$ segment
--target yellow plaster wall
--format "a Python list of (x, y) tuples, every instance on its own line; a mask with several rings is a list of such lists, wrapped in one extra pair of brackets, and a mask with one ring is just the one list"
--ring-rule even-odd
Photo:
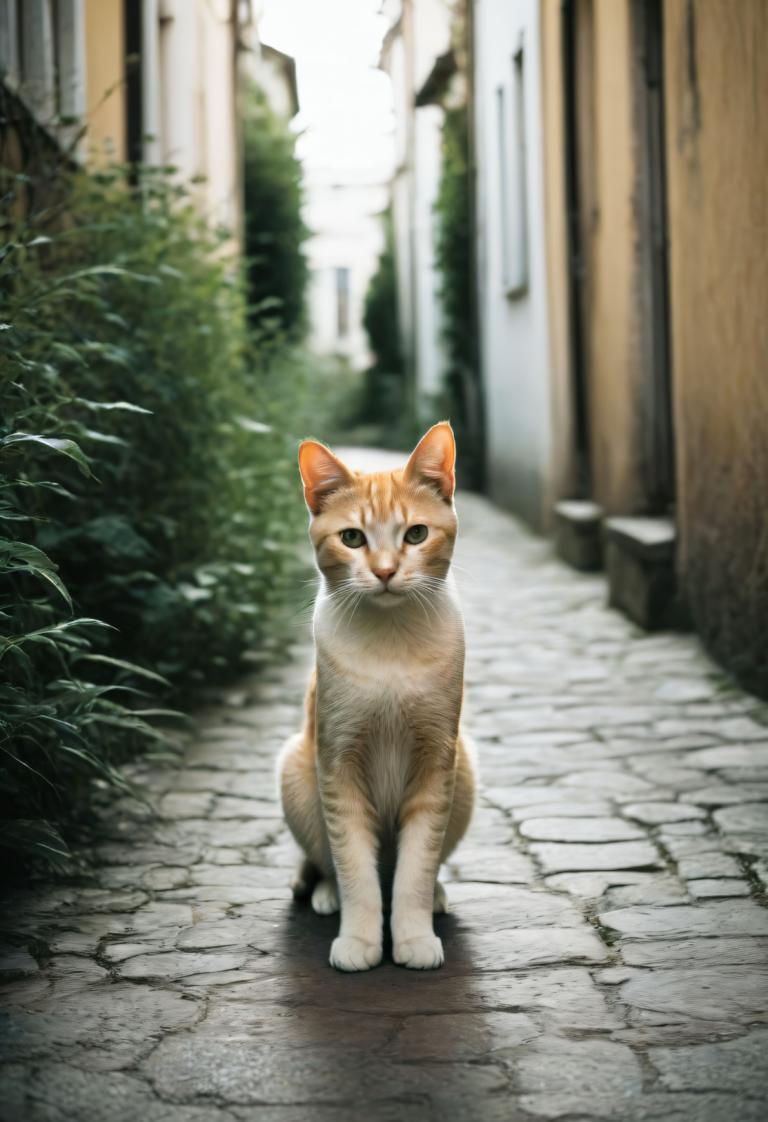
[(86, 145), (91, 154), (91, 159), (98, 159), (109, 145), (118, 161), (126, 157), (125, 89), (123, 84), (125, 65), (123, 14), (123, 0), (85, 0), (86, 109), (88, 122)]
[(717, 654), (753, 683), (768, 691), (768, 187), (768, 55), (768, 4), (763, 0), (665, 0), (668, 186), (670, 226), (670, 293), (679, 497), (680, 565), (697, 626)]

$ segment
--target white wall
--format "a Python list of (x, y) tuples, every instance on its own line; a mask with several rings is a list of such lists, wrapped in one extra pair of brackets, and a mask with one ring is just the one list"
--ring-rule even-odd
[[(371, 360), (367, 337), (362, 324), (365, 296), (383, 246), (383, 228), (377, 216), (386, 204), (386, 190), (381, 186), (313, 184), (308, 192), (305, 219), (309, 228), (315, 232), (307, 241), (305, 248), (311, 273), (309, 297), (310, 345), (317, 354), (343, 356), (357, 371), (366, 368)], [(344, 334), (338, 334), (336, 275), (337, 268), (349, 268), (349, 330)]]
[(196, 190), (198, 205), (211, 223), (219, 223), (239, 233), (241, 214), (239, 167), (239, 144), (235, 98), (234, 45), (229, 0), (159, 0), (157, 14), (160, 21), (157, 48), (157, 73), (159, 140), (152, 152), (164, 162), (178, 167), (182, 178), (204, 177)]
[[(544, 507), (551, 454), (547, 306), (543, 201), (540, 72), (539, 0), (474, 0), (475, 34), (475, 101), (477, 145), (478, 266), (482, 364), (486, 410), (488, 486), (494, 498), (539, 526)], [(513, 58), (521, 45), (524, 51), (524, 131), (526, 147), (525, 178), (527, 201), (527, 285), (523, 291), (509, 292), (516, 282), (504, 260), (504, 233), (507, 229), (509, 256), (514, 258), (520, 213), (515, 191), (515, 147), (511, 142), (506, 167), (506, 221), (502, 211), (503, 204), (499, 130), (499, 88), (504, 90), (508, 134), (513, 136), (516, 106)]]
[(413, 384), (415, 408), (424, 417), (431, 415), (433, 399), (442, 391), (445, 362), (438, 291), (440, 279), (435, 269), (435, 220), (434, 207), (440, 180), (442, 110), (436, 106), (415, 107), (414, 99), (436, 60), (450, 45), (451, 8), (445, 0), (408, 0), (403, 4), (401, 30), (390, 44), (384, 63), (392, 81), (395, 112), (396, 171), (391, 186), (391, 192), (402, 348)]
[(425, 106), (416, 110), (415, 135), (414, 238), (416, 294), (416, 365), (419, 406), (428, 415), (432, 401), (442, 390), (446, 364), (446, 358), (442, 335), (442, 308), (439, 294), (440, 276), (436, 269), (435, 256), (436, 221), (435, 204), (440, 182), (442, 164), (441, 151), (443, 112), (438, 106)]

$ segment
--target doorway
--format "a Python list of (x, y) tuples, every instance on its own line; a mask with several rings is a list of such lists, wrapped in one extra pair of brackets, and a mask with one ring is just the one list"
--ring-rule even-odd
[(562, 0), (562, 27), (565, 169), (565, 188), (567, 219), (568, 307), (574, 477), (573, 486), (575, 497), (590, 498), (592, 489), (592, 461), (589, 404), (588, 339), (590, 270), (589, 265), (590, 231), (594, 213), (593, 174), (592, 0)]
[(668, 512), (675, 502), (675, 462), (668, 275), (668, 238), (665, 137), (662, 0), (632, 0), (637, 135), (640, 149), (638, 195), (639, 207), (639, 278), (643, 375), (640, 407), (642, 416), (642, 485), (648, 512), (660, 514)]

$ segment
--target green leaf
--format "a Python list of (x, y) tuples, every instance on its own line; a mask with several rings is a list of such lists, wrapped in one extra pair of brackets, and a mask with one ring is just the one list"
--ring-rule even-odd
[(165, 686), (170, 686), (169, 681), (161, 675), (151, 670), (128, 661), (105, 655), (88, 653), (79, 656), (81, 660), (100, 663), (125, 670), (135, 675), (154, 681)]
[(24, 444), (31, 444), (55, 452), (75, 461), (84, 475), (94, 477), (91, 469), (89, 460), (78, 444), (70, 439), (62, 438), (46, 437), (40, 434), (33, 434), (21, 432), (14, 432), (0, 440), (0, 449), (12, 447)]
[(72, 606), (71, 598), (65, 586), (57, 574), (57, 566), (43, 551), (27, 543), (12, 541), (0, 541), (0, 570), (7, 573), (24, 572), (50, 583), (65, 600), (70, 607)]
[(91, 411), (122, 411), (150, 415), (152, 414), (152, 410), (124, 401), (110, 402), (100, 402), (78, 397), (73, 400)]

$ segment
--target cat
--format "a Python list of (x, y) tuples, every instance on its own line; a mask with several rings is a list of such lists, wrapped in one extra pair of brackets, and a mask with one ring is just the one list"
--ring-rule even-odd
[(459, 728), (463, 697), (464, 627), (450, 566), (457, 530), (455, 507), (455, 442), (450, 423), (440, 422), (422, 437), (403, 470), (368, 474), (352, 473), (323, 443), (302, 441), (298, 457), (320, 582), (314, 613), (316, 668), (309, 686), (303, 730), (286, 743), (277, 766), (285, 820), (304, 855), (292, 887), (296, 898), (309, 897), (317, 914), (341, 913), (340, 930), (331, 947), (330, 964), (343, 971), (365, 971), (381, 963), (383, 939), (383, 880), (392, 869), (391, 935), (394, 963), (416, 969), (438, 968), (444, 961), (442, 942), (434, 933), (433, 911), (446, 911), (445, 892), (437, 880), (438, 869), (464, 835), (472, 815), (475, 785), (473, 755)]

